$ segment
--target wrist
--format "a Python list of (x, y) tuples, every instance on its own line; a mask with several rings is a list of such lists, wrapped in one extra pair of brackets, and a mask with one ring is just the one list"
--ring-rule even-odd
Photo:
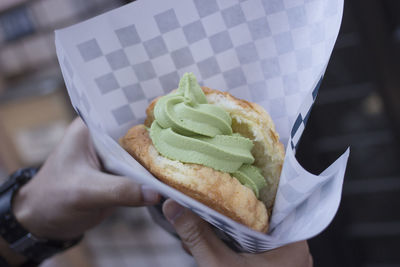
[(12, 205), (11, 209), (16, 219), (26, 230), (34, 235), (39, 238), (48, 238), (44, 232), (46, 231), (41, 230), (44, 226), (42, 221), (42, 225), (38, 224), (37, 219), (37, 214), (35, 215), (34, 207), (30, 206), (33, 204), (28, 197), (29, 193), (29, 189), (28, 185), (24, 185), (20, 190), (18, 190), (15, 194), (12, 201)]
[(39, 239), (66, 241), (74, 240), (82, 236), (82, 233), (72, 232), (62, 227), (63, 222), (57, 222), (47, 215), (48, 211), (42, 211), (40, 208), (41, 200), (36, 198), (40, 193), (37, 187), (33, 183), (35, 182), (33, 181), (27, 184), (22, 187), (15, 193), (12, 204), (12, 211), (17, 221), (29, 232), (35, 237)]
[[(21, 169), (12, 175), (0, 188), (0, 233), (11, 253), (11, 259), (14, 259), (19, 254), (25, 256), (25, 261), (31, 264), (38, 264), (48, 257), (65, 250), (76, 244), (80, 239), (70, 240), (65, 241), (53, 239), (53, 235), (46, 233), (56, 233), (56, 230), (48, 231), (51, 222), (42, 215), (47, 212), (40, 212), (40, 208), (43, 204), (40, 197), (36, 198), (41, 192), (40, 185), (38, 188), (36, 181), (27, 183), (36, 173), (36, 169)], [(4, 256), (5, 249), (1, 255), (8, 260), (10, 264), (14, 264), (9, 259), (10, 252)]]

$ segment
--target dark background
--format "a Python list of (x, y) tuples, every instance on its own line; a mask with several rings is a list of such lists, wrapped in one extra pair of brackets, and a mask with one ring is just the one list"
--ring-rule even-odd
[(351, 150), (343, 188), (343, 196), (339, 210), (331, 225), (321, 234), (309, 241), (315, 266), (348, 266), (389, 267), (400, 266), (400, 102), (400, 65), (399, 61), (400, 33), (400, 0), (346, 0), (343, 21), (339, 36), (306, 129), (299, 146), (297, 157), (306, 169), (314, 173), (319, 173), (337, 158), (349, 145)]

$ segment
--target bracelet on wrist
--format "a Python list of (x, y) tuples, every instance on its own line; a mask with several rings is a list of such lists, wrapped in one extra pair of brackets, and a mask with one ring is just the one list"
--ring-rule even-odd
[(38, 168), (25, 168), (19, 170), (12, 174), (4, 184), (0, 186), (0, 236), (8, 243), (10, 248), (15, 252), (24, 256), (28, 259), (27, 263), (31, 266), (37, 265), (45, 259), (50, 257), (57, 253), (61, 252), (75, 245), (81, 240), (83, 236), (76, 239), (67, 241), (55, 240), (50, 240), (37, 238), (23, 227), (16, 219), (12, 211), (12, 200), (17, 191), (26, 183), (35, 176), (38, 171)]

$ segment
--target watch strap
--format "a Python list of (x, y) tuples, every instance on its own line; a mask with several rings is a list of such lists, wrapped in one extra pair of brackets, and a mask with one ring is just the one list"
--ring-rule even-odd
[(10, 244), (12, 244), (24, 236), (28, 231), (21, 226), (17, 221), (11, 210), (11, 204), (14, 190), (7, 190), (0, 198), (0, 234), (4, 240), (5, 240)]
[(10, 246), (14, 251), (23, 255), (29, 259), (38, 263), (39, 263), (55, 254), (65, 250), (75, 245), (81, 240), (83, 236), (73, 240), (66, 241), (46, 240), (42, 240), (35, 237), (30, 233), (29, 233), (11, 245)]
[(8, 262), (2, 257), (0, 255), (0, 265), (1, 267), (5, 267), (9, 266)]
[(83, 235), (76, 239), (67, 241), (57, 240), (46, 240), (37, 238), (24, 228), (17, 220), (12, 211), (12, 202), (14, 194), (18, 191), (18, 189), (31, 179), (37, 172), (39, 168), (28, 168), (24, 169), (21, 169), (10, 176), (9, 180), (0, 187), (0, 234), (10, 247), (14, 251), (25, 256), (30, 264), (38, 264), (47, 258), (55, 254), (71, 247), (78, 243), (83, 237)]
[(0, 193), (2, 194), (0, 198), (0, 235), (10, 244), (12, 244), (24, 236), (29, 232), (21, 226), (18, 222), (15, 217), (12, 211), (12, 202), (14, 194), (22, 186), (32, 178), (37, 172), (39, 168), (25, 168), (17, 171), (11, 175), (7, 182), (3, 184), (0, 188)]

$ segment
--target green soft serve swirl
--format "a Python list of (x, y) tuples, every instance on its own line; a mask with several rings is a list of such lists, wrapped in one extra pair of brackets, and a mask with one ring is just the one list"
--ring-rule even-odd
[(254, 158), (251, 153), (253, 142), (237, 133), (232, 132), (232, 120), (229, 114), (218, 106), (209, 104), (193, 73), (185, 73), (181, 79), (177, 91), (160, 98), (155, 105), (154, 114), (155, 119), (150, 128), (150, 136), (155, 147), (160, 154), (167, 158), (185, 163), (194, 163), (210, 167), (216, 170), (229, 173), (242, 184), (250, 188), (258, 198), (260, 189), (267, 185), (259, 169), (252, 165)]

